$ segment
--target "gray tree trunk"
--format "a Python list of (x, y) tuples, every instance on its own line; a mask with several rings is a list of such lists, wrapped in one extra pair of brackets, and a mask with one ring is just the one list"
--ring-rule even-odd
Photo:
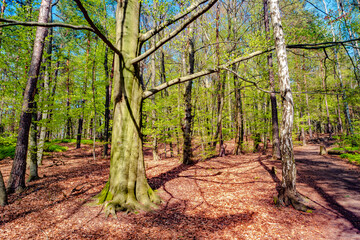
[(278, 0), (269, 0), (269, 3), (274, 34), (277, 58), (279, 67), (280, 93), (282, 101), (283, 112), (282, 113), (282, 122), (280, 134), (280, 144), (282, 167), (282, 179), (279, 194), (279, 204), (286, 205), (292, 204), (297, 210), (305, 210), (303, 205), (299, 203), (296, 189), (296, 168), (294, 154), (293, 150), (292, 133), (294, 115), (293, 100), (290, 83), (285, 40), (281, 22), (281, 18)]
[(39, 178), (38, 173), (37, 151), (37, 113), (36, 108), (37, 110), (36, 102), (34, 102), (34, 106), (33, 109), (31, 127), (30, 134), (29, 149), (28, 153), (29, 167), (29, 177), (27, 181), (29, 182), (35, 180)]
[[(49, 32), (50, 37), (47, 44), (48, 44), (47, 49), (47, 56), (48, 56), (45, 62), (46, 64), (46, 70), (44, 78), (44, 85), (41, 92), (43, 101), (47, 101), (49, 100), (50, 92), (50, 87), (49, 89), (50, 81), (51, 57), (52, 55), (52, 39), (53, 29), (51, 28), (50, 27)], [(42, 164), (43, 153), (46, 134), (48, 114), (48, 104), (44, 104), (44, 108), (41, 115), (42, 124), (40, 125), (40, 129), (39, 138), (37, 146), (37, 164), (40, 165)], [(49, 13), (49, 22), (53, 21), (52, 20), (52, 9), (50, 6)]]
[(8, 204), (7, 195), (5, 185), (1, 171), (0, 172), (0, 206), (4, 206)]
[[(270, 94), (272, 119), (272, 154), (273, 158), (278, 159), (282, 158), (281, 157), (280, 149), (279, 142), (280, 144), (279, 135), (279, 129), (278, 116), (277, 103), (275, 91), (275, 83), (273, 71), (273, 62), (272, 53), (269, 53), (267, 57), (268, 69), (270, 86), (272, 93)], [(264, 18), (265, 30), (267, 37), (268, 40), (270, 40), (270, 29), (269, 25), (268, 6), (268, 0), (264, 0), (263, 2), (264, 8)]]
[[(29, 76), (25, 90), (20, 119), (18, 136), (14, 159), (8, 183), (8, 192), (21, 191), (25, 188), (26, 153), (27, 155), (29, 133), (31, 121), (31, 114), (39, 72), (40, 68), (44, 45), (45, 38), (48, 30), (46, 27), (37, 27), (36, 35), (34, 43), (32, 58), (28, 75)], [(47, 24), (51, 2), (51, 0), (42, 0), (39, 12), (38, 22)]]
[[(192, 105), (191, 101), (192, 97), (192, 85), (193, 81), (188, 81), (186, 85), (184, 97), (185, 105), (185, 114), (183, 130), (183, 137), (184, 141), (183, 148), (183, 153), (182, 164), (191, 164), (192, 160), (191, 161), (192, 155), (191, 143), (192, 121), (193, 121), (192, 114)], [(188, 41), (189, 67), (188, 74), (194, 74), (195, 56), (195, 45), (192, 25), (189, 29), (188, 37), (189, 35)]]

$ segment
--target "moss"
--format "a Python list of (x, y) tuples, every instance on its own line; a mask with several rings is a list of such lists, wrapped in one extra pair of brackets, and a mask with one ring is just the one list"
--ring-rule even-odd
[(103, 204), (104, 202), (111, 201), (113, 199), (113, 195), (109, 190), (109, 186), (110, 186), (109, 182), (107, 182), (103, 189), (100, 193), (95, 196), (94, 197), (95, 200), (97, 204)]
[(47, 152), (62, 152), (67, 150), (69, 148), (61, 146), (56, 144), (50, 143), (46, 143), (44, 147), (44, 151)]

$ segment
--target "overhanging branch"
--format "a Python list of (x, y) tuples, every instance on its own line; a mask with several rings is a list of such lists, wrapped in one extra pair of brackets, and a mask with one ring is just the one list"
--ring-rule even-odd
[(171, 86), (182, 83), (204, 76), (217, 72), (221, 69), (232, 65), (233, 64), (244, 61), (248, 60), (254, 57), (268, 52), (274, 50), (272, 49), (268, 49), (270, 50), (261, 51), (257, 51), (250, 54), (244, 57), (239, 57), (234, 60), (227, 63), (214, 68), (208, 69), (189, 75), (182, 77), (175, 78), (152, 89), (148, 90), (143, 93), (143, 99), (145, 99), (153, 95), (158, 92), (163, 90)]
[[(144, 59), (150, 55), (154, 52), (159, 48), (176, 36), (184, 29), (190, 24), (194, 21), (200, 16), (209, 10), (217, 1), (218, 0), (210, 0), (210, 2), (204, 7), (200, 9), (187, 19), (178, 27), (167, 36), (157, 42), (154, 46), (149, 49), (144, 53), (137, 57), (132, 60), (131, 63), (134, 64)], [(74, 1), (78, 1), (80, 0), (76, 0)]]
[(68, 28), (76, 30), (87, 30), (95, 33), (95, 30), (92, 28), (88, 26), (80, 25), (75, 25), (63, 23), (56, 22), (48, 23), (28, 22), (16, 21), (16, 20), (0, 18), (0, 22), (4, 22), (8, 24), (2, 24), (1, 23), (0, 28), (4, 27), (21, 25), (19, 26), (30, 26), (49, 27), (61, 27)]
[(79, 8), (83, 14), (86, 20), (92, 28), (93, 29), (95, 34), (99, 36), (99, 37), (105, 44), (109, 46), (109, 48), (115, 52), (116, 54), (120, 56), (121, 54), (120, 50), (115, 47), (106, 37), (106, 36), (101, 33), (101, 32), (96, 26), (89, 16), (86, 10), (82, 4), (80, 0), (74, 0)]
[(157, 26), (156, 26), (152, 29), (141, 35), (140, 40), (141, 41), (146, 41), (161, 31), (168, 26), (176, 22), (192, 12), (193, 11), (199, 6), (202, 4), (207, 2), (209, 0), (198, 0), (192, 4), (182, 13), (177, 14), (177, 15), (172, 18), (167, 20), (161, 24)]

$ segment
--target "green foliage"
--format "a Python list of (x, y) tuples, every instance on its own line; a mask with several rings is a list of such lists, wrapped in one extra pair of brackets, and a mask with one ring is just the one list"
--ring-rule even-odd
[[(56, 140), (52, 140), (51, 143), (76, 143), (77, 140), (75, 139), (54, 139)], [(93, 140), (87, 139), (82, 139), (81, 142), (83, 144), (93, 144)], [(99, 140), (96, 140), (96, 142), (99, 142)]]
[(350, 163), (353, 163), (360, 164), (360, 154), (357, 153), (353, 154), (347, 153), (345, 153), (339, 156), (342, 158), (348, 159)]
[(15, 152), (15, 146), (0, 146), (0, 160), (1, 160), (7, 157), (14, 158)]
[(44, 151), (47, 152), (62, 152), (67, 150), (69, 148), (61, 146), (56, 144), (50, 143), (45, 143), (44, 147)]
[(8, 137), (9, 138), (0, 137), (0, 160), (1, 160), (7, 157), (14, 158), (16, 145), (16, 138)]
[(332, 150), (343, 151), (359, 151), (360, 148), (358, 147), (351, 147), (347, 146), (345, 147), (338, 147), (332, 148)]

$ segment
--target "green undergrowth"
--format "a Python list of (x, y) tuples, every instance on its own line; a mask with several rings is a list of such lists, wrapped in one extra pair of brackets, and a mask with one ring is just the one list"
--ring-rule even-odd
[(343, 153), (345, 154), (341, 154), (340, 157), (346, 159), (348, 159), (349, 162), (352, 163), (360, 164), (360, 154), (357, 153), (353, 154), (347, 153)]
[(7, 157), (14, 158), (15, 152), (16, 142), (16, 138), (10, 137), (5, 137), (7, 138), (1, 137), (0, 138), (0, 160), (7, 158)]
[(332, 150), (341, 151), (359, 151), (360, 149), (360, 147), (353, 147), (347, 146), (345, 147), (338, 147), (332, 148)]
[(63, 152), (67, 150), (68, 148), (66, 147), (51, 143), (45, 143), (44, 147), (44, 151), (47, 152)]
[[(76, 143), (77, 140), (75, 139), (55, 139), (50, 141), (52, 142), (50, 143)], [(82, 139), (81, 142), (83, 144), (93, 144), (93, 140), (86, 139)], [(99, 140), (96, 140), (96, 142), (99, 142)]]

